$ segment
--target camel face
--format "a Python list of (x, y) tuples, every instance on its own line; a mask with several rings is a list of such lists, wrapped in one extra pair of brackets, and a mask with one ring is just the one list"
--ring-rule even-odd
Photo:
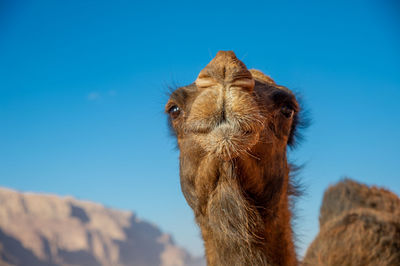
[[(221, 171), (220, 167), (223, 162), (234, 163), (236, 172), (247, 172), (240, 173), (239, 177), (243, 190), (252, 194), (261, 194), (267, 185), (280, 185), (281, 180), (274, 180), (273, 184), (261, 179), (267, 170), (270, 175), (280, 176), (286, 165), (286, 146), (292, 142), (299, 109), (297, 101), (291, 91), (284, 87), (277, 85), (271, 78), (256, 70), (248, 70), (242, 62), (238, 60), (233, 52), (220, 51), (212, 61), (201, 71), (193, 84), (176, 89), (171, 95), (165, 109), (169, 116), (170, 123), (176, 135), (180, 152), (181, 179), (182, 189), (188, 202), (192, 208), (200, 208), (198, 199), (209, 200), (208, 196), (215, 187)], [(200, 203), (205, 211), (206, 202)]]
[(192, 152), (211, 155), (227, 161), (240, 157), (252, 156), (259, 157), (255, 147), (257, 143), (281, 142), (281, 146), (285, 146), (291, 136), (291, 127), (295, 116), (298, 110), (298, 106), (294, 96), (290, 91), (277, 85), (269, 78), (257, 70), (247, 70), (246, 66), (236, 58), (233, 52), (225, 52), (221, 51), (200, 73), (195, 83), (185, 87), (180, 88), (173, 92), (166, 106), (166, 112), (170, 114), (171, 124), (176, 133), (181, 151), (188, 141)]

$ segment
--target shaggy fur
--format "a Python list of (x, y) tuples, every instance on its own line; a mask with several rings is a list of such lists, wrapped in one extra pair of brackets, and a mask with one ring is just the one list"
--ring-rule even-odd
[(370, 208), (378, 211), (392, 213), (390, 214), (395, 214), (400, 217), (400, 199), (395, 194), (388, 190), (374, 186), (371, 187), (361, 184), (349, 179), (345, 179), (341, 182), (328, 188), (324, 195), (323, 202), (320, 211), (320, 226), (324, 225), (326, 221), (338, 216), (347, 211), (359, 208)]
[(387, 190), (375, 187), (369, 187), (347, 179), (332, 187), (325, 192), (320, 215), (320, 232), (308, 249), (302, 265), (400, 265), (400, 199), (394, 194)]
[(290, 202), (289, 196), (295, 193), (289, 177), (289, 167), (286, 156), (287, 146), (294, 143), (295, 130), (298, 123), (299, 104), (291, 91), (284, 87), (277, 85), (273, 80), (257, 70), (247, 70), (246, 66), (231, 52), (220, 52), (200, 73), (195, 83), (175, 90), (171, 95), (165, 109), (169, 116), (171, 126), (175, 133), (180, 151), (180, 174), (182, 191), (188, 203), (193, 210), (204, 240), (208, 265), (249, 265), (297, 265), (297, 260), (292, 239)]

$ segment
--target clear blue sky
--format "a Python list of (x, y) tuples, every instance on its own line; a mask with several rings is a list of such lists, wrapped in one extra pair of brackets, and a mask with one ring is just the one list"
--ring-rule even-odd
[(301, 93), (314, 123), (305, 133), (306, 139), (290, 156), (295, 162), (307, 164), (300, 175), (308, 193), (298, 201), (296, 231), (300, 238), (300, 254), (318, 231), (318, 211), (324, 189), (346, 175), (363, 182), (384, 186), (400, 194), (400, 106), (400, 8), (396, 1), (226, 1), (139, 2), (131, 1), (15, 1), (1, 0), (0, 5), (0, 185), (24, 191), (55, 193), (99, 202), (112, 207), (133, 210), (141, 217), (160, 225), (163, 230), (173, 234), (177, 242), (196, 254), (201, 254), (203, 249), (191, 212), (180, 192), (178, 173), (178, 153), (167, 130), (163, 109), (169, 84), (185, 85), (194, 81), (198, 73), (219, 50), (233, 50), (249, 67), (263, 70), (281, 84)]

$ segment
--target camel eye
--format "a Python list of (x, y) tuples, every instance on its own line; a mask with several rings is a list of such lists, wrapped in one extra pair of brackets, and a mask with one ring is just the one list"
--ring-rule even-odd
[(281, 112), (287, 119), (288, 117), (288, 119), (293, 117), (294, 111), (291, 107), (287, 106), (285, 106), (281, 108)]
[(181, 111), (181, 109), (177, 106), (175, 105), (171, 107), (168, 111), (169, 114), (171, 118), (172, 119), (174, 120), (175, 119), (180, 115)]

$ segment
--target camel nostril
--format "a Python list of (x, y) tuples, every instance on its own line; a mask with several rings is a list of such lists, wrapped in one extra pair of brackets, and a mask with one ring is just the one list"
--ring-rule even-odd
[(252, 133), (253, 132), (249, 130), (245, 130), (247, 131), (244, 131), (244, 135), (247, 136), (251, 135)]

